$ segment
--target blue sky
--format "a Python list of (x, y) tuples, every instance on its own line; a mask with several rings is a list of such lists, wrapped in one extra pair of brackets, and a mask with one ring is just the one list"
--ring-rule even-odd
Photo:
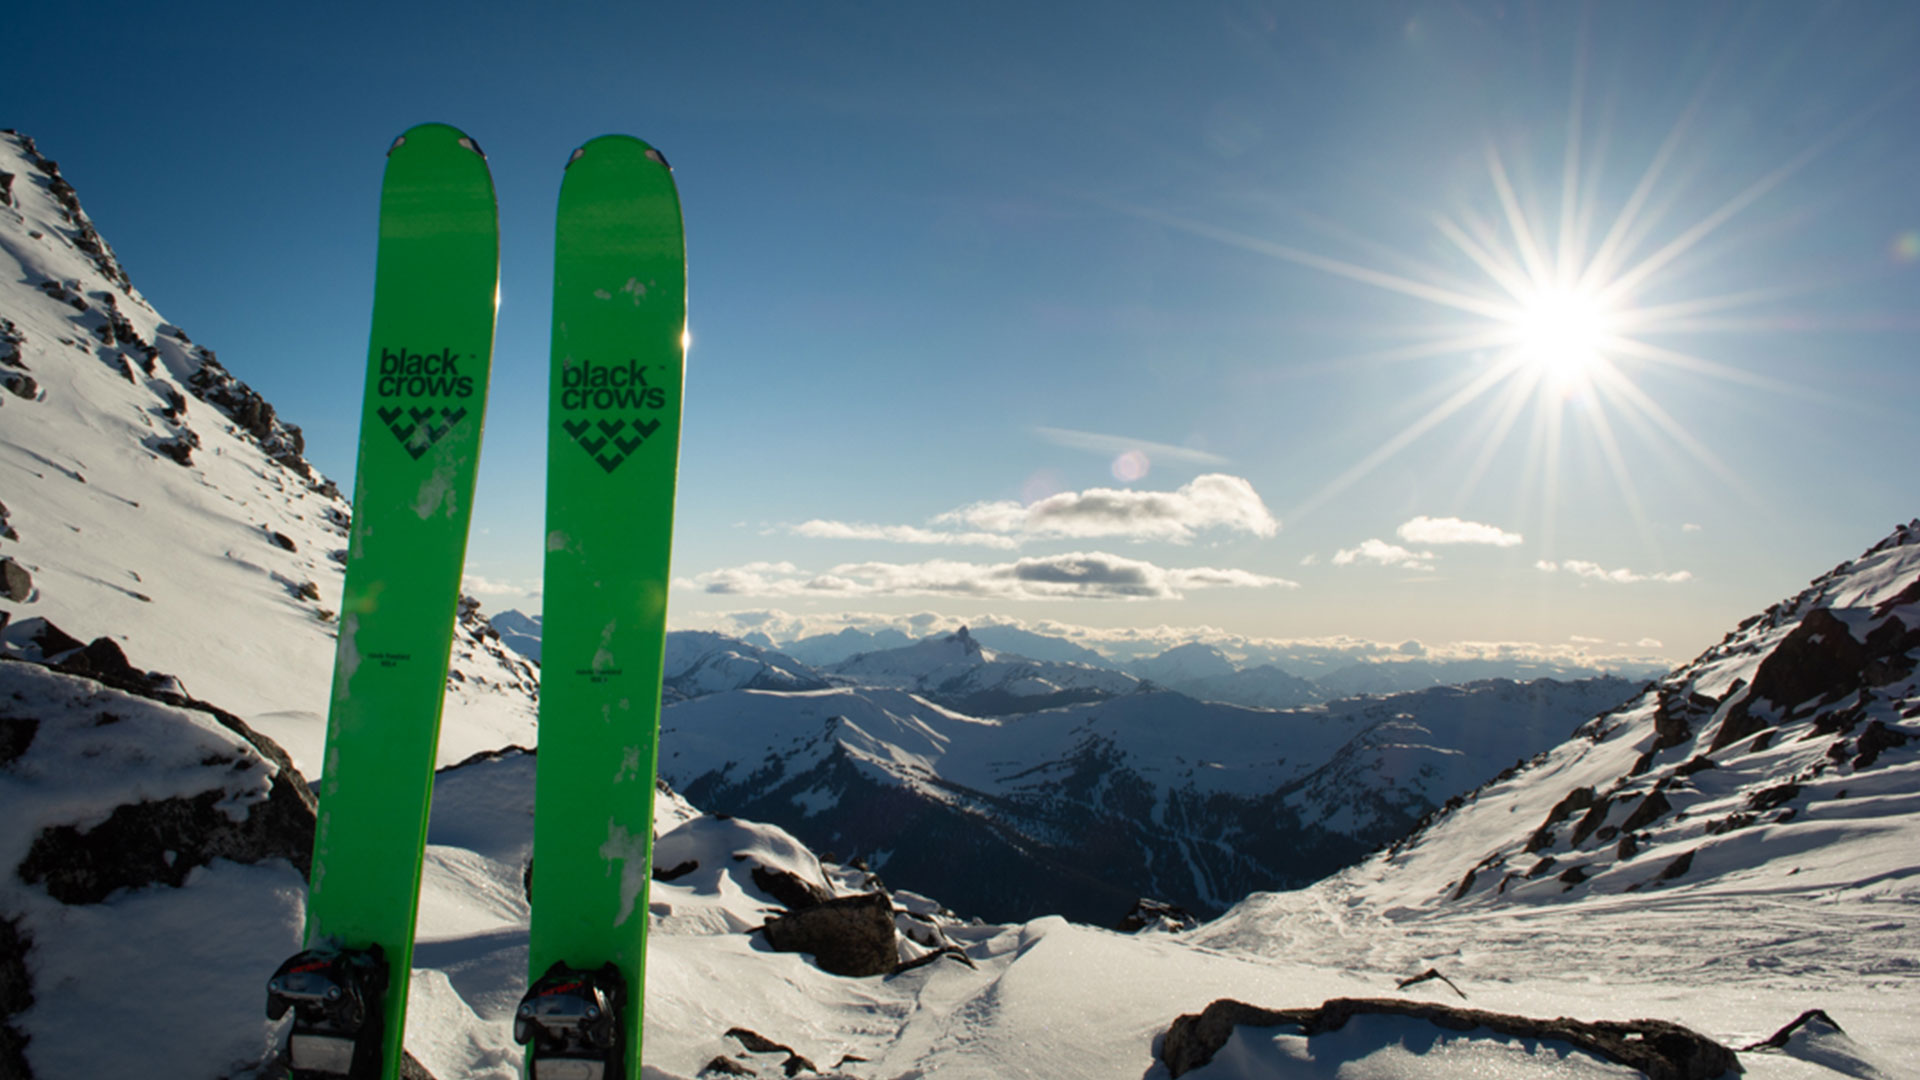
[(554, 5), (95, 5), (84, 20), (43, 4), (9, 14), (9, 90), (0, 115), (57, 159), (148, 299), (305, 429), (314, 462), (346, 484), (354, 459), (382, 152), (395, 133), (428, 119), (462, 126), (488, 150), (501, 204), (503, 295), (470, 569), (490, 608), (537, 603), (551, 220), (562, 163), (579, 142), (616, 130), (648, 138), (674, 161), (688, 226), (691, 336), (672, 613), (678, 626), (821, 625), (846, 613), (1008, 618), (1086, 628), (1205, 627), (1250, 637), (1492, 642), (1682, 658), (1920, 511), (1913, 446), (1920, 337), (1920, 10), (1905, 4), (1237, 3)]

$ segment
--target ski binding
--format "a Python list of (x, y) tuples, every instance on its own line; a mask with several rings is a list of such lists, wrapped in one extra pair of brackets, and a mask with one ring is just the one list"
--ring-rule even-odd
[(389, 974), (383, 950), (376, 944), (367, 949), (317, 948), (300, 952), (284, 962), (269, 981), (266, 1011), (269, 1020), (278, 1020), (292, 1010), (295, 1019), (287, 1046), (294, 1080), (319, 1080), (330, 1077), (376, 1077), (380, 1074), (384, 1021), (383, 999)]
[(596, 970), (579, 970), (557, 961), (528, 989), (517, 1009), (514, 1024), (514, 1041), (532, 1046), (529, 1080), (624, 1080), (624, 1041), (620, 1018), (624, 1009), (626, 986), (617, 966), (609, 962)]

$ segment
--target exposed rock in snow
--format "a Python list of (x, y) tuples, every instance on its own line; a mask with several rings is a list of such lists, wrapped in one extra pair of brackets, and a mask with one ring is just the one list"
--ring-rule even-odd
[[(1483, 1030), (1513, 1044), (1526, 1057), (1545, 1057), (1540, 1072), (1553, 1071), (1552, 1059), (1566, 1054), (1550, 1047), (1556, 1044), (1623, 1065), (1652, 1080), (1713, 1080), (1741, 1069), (1733, 1050), (1679, 1024), (1658, 1020), (1584, 1022), (1565, 1018), (1547, 1020), (1432, 1003), (1389, 999), (1336, 998), (1316, 1008), (1271, 1010), (1233, 1000), (1216, 1000), (1201, 1013), (1179, 1016), (1167, 1033), (1160, 1055), (1174, 1078), (1207, 1066), (1238, 1032), (1248, 1028), (1289, 1028), (1284, 1037), (1305, 1044), (1304, 1060), (1318, 1066), (1314, 1074), (1332, 1076), (1339, 1062), (1400, 1040), (1410, 1049), (1421, 1044), (1421, 1037), (1405, 1025), (1367, 1025), (1362, 1018), (1409, 1018), (1442, 1029), (1429, 1038), (1448, 1039), (1447, 1033), (1477, 1035)], [(1338, 1052), (1314, 1048), (1314, 1037), (1342, 1031), (1355, 1020), (1357, 1031)], [(1431, 1046), (1418, 1051), (1423, 1058), (1443, 1058), (1446, 1051)]]
[[(12, 1076), (70, 1076), (148, 1070), (155, 1055), (187, 1075), (218, 1076), (268, 1056), (270, 1032), (263, 1022), (235, 1026), (226, 1014), (196, 1015), (189, 1004), (218, 994), (258, 1002), (262, 975), (253, 958), (297, 949), (304, 878), (314, 827), (312, 795), (280, 749), (228, 713), (170, 695), (122, 688), (26, 662), (0, 661), (0, 821), (0, 910), (10, 927), (0, 969), (24, 970), (29, 978), (9, 989), (6, 1020), (25, 1042)], [(124, 1013), (126, 988), (100, 972), (137, 972), (142, 987), (139, 1047), (105, 1048), (91, 1025), (74, 1025), (67, 1018)]]
[(884, 891), (832, 899), (770, 918), (763, 929), (768, 942), (776, 951), (810, 953), (822, 969), (841, 976), (858, 977), (891, 973), (900, 964), (892, 902)]

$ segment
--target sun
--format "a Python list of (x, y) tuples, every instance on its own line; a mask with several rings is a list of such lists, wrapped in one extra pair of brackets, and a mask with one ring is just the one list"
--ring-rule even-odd
[(1514, 354), (1552, 389), (1571, 391), (1583, 388), (1603, 360), (1616, 332), (1614, 314), (1599, 293), (1574, 287), (1544, 286), (1525, 291), (1518, 299), (1512, 318)]

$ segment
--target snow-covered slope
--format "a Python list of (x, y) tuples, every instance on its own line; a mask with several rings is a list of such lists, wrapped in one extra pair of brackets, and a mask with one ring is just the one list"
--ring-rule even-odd
[[(10, 392), (0, 394), (0, 557), (11, 561), (0, 609), (14, 624), (4, 639), (15, 653), (31, 648), (20, 625), (38, 617), (84, 643), (104, 636), (117, 643), (134, 666), (172, 674), (187, 693), (235, 712), (282, 744), (309, 777), (319, 773), (350, 504), (304, 460), (299, 430), (145, 302), (81, 208), (73, 189), (28, 138), (0, 133), (0, 172), (14, 174), (0, 218), (0, 378)], [(501, 740), (531, 742), (533, 714), (527, 674), (509, 657), (470, 647), (455, 669), (443, 761)]]
[(1415, 908), (1553, 903), (1670, 888), (1802, 890), (1841, 878), (1880, 895), (1920, 901), (1914, 854), (1920, 851), (1920, 682), (1915, 670), (1920, 641), (1920, 520), (1729, 633), (1722, 642), (1625, 705), (1585, 724), (1576, 736), (1474, 795), (1363, 870), (1383, 900)]

